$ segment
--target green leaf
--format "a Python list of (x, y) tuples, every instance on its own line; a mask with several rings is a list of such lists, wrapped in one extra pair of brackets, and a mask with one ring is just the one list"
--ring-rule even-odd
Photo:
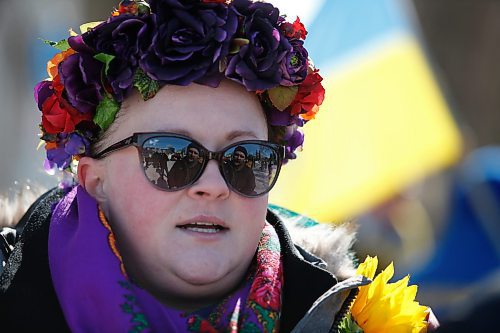
[(148, 15), (151, 13), (151, 9), (149, 4), (145, 1), (144, 0), (140, 0), (135, 2), (138, 4), (138, 15), (141, 16), (146, 14)]
[(277, 312), (274, 311), (269, 309), (266, 309), (262, 307), (258, 304), (254, 302), (251, 302), (250, 306), (258, 315), (261, 320), (261, 323), (264, 328), (264, 331), (269, 332), (273, 332), (275, 327), (277, 315)]
[(135, 303), (136, 301), (136, 297), (133, 295), (124, 295), (125, 299), (126, 299), (130, 302)]
[(298, 91), (298, 86), (292, 86), (288, 87), (284, 86), (278, 86), (269, 90), (268, 89), (268, 94), (269, 98), (272, 103), (278, 110), (283, 111), (292, 103), (296, 96)]
[(260, 333), (261, 331), (261, 329), (254, 323), (248, 322), (244, 322), (242, 329), (242, 332), (247, 333)]
[(120, 104), (113, 99), (112, 97), (107, 95), (99, 104), (97, 107), (95, 117), (94, 115), (93, 121), (104, 131), (111, 125), (115, 118), (117, 113), (120, 108)]
[(350, 313), (344, 317), (339, 326), (339, 328), (338, 333), (362, 333), (364, 332), (362, 328), (361, 329), (353, 319)]
[(133, 82), (133, 86), (138, 90), (142, 97), (144, 101), (154, 97), (159, 90), (159, 86), (158, 82), (152, 79), (145, 73), (139, 68), (138, 68), (135, 73)]
[(123, 312), (128, 313), (133, 313), (133, 310), (129, 303), (123, 303), (125, 304), (121, 304), (121, 308)]
[(144, 327), (148, 327), (149, 325), (149, 323), (146, 318), (144, 314), (140, 313), (135, 313), (132, 319), (130, 320), (133, 322), (135, 322), (139, 324)]
[(68, 41), (65, 39), (62, 40), (58, 42), (56, 42), (48, 40), (41, 39), (43, 42), (44, 43), (49, 45), (61, 51), (66, 51), (71, 48), (70, 47)]
[(80, 25), (80, 29), (82, 35), (83, 34), (94, 28), (103, 22), (104, 21), (93, 21), (95, 22), (90, 22)]
[(108, 74), (109, 66), (109, 65), (111, 62), (115, 57), (114, 55), (110, 55), (105, 53), (99, 53), (94, 56), (95, 59), (105, 64), (105, 72), (106, 76)]
[(231, 42), (229, 53), (230, 54), (235, 54), (239, 52), (242, 46), (249, 44), (251, 42), (247, 39), (243, 38), (234, 38)]

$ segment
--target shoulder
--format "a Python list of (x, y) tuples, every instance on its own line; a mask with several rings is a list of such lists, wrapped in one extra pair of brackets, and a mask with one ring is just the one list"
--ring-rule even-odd
[(33, 232), (39, 229), (46, 221), (50, 217), (52, 210), (52, 206), (58, 202), (64, 195), (64, 192), (58, 188), (53, 188), (40, 195), (24, 212), (21, 218), (17, 222), (12, 224), (12, 228), (14, 228), (19, 236), (18, 237), (24, 234), (24, 238), (29, 238)]
[[(17, 331), (36, 330), (36, 327), (51, 328), (64, 328), (64, 320), (52, 285), (48, 261), (48, 234), (53, 204), (57, 203), (63, 196), (62, 190), (53, 189), (40, 196), (26, 212), (14, 228), (17, 232), (15, 245), (0, 276), (0, 319), (3, 327), (8, 327)], [(26, 313), (30, 313), (30, 320), (26, 322)]]
[(311, 255), (322, 262), (319, 266), (327, 270), (331, 273), (339, 280), (343, 280), (354, 276), (355, 272), (355, 254), (352, 248), (356, 239), (356, 225), (351, 222), (347, 222), (339, 224), (322, 224), (308, 218), (279, 207), (271, 205), (270, 210), (283, 225), (286, 230), (290, 240), (301, 254), (310, 257)]
[[(354, 228), (348, 225), (333, 227), (312, 223), (308, 224), (301, 223), (282, 212), (273, 209), (268, 212), (267, 219), (274, 227), (278, 234), (282, 248), (282, 256), (285, 281), (282, 292), (281, 330), (285, 332), (290, 332), (306, 317), (309, 323), (311, 309), (320, 308), (320, 311), (313, 311), (317, 314), (328, 311), (326, 318), (332, 318), (325, 325), (333, 325), (333, 319), (348, 295), (351, 289), (356, 287), (357, 283), (353, 283), (349, 277), (354, 275), (353, 257), (350, 248), (354, 240)], [(317, 306), (319, 300), (322, 304), (321, 308)], [(332, 298), (332, 290), (336, 291)], [(340, 279), (346, 282), (339, 283)]]
[(41, 195), (27, 210), (18, 222), (10, 227), (6, 227), (2, 228), (2, 240), (5, 245), (2, 249), (3, 255), (6, 262), (2, 265), (4, 269), (0, 276), (0, 291), (5, 292), (10, 286), (23, 262), (25, 263), (27, 259), (25, 252), (33, 247), (46, 247), (49, 226), (52, 207), (62, 196), (62, 191), (56, 189), (52, 189)]

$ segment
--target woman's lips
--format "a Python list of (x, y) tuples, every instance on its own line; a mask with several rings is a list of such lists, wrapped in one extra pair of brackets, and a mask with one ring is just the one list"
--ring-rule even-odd
[(212, 234), (223, 232), (230, 229), (225, 225), (224, 221), (216, 217), (210, 216), (204, 216), (200, 215), (190, 219), (183, 222), (177, 225), (176, 227), (190, 231), (199, 233)]

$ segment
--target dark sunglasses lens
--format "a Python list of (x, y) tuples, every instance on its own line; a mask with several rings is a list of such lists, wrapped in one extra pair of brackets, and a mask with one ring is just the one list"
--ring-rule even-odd
[(143, 166), (147, 179), (154, 185), (165, 190), (175, 190), (185, 187), (193, 182), (197, 177), (204, 162), (202, 148), (187, 139), (167, 136), (158, 136), (150, 138), (144, 142), (141, 152)]
[(257, 143), (247, 143), (228, 148), (223, 154), (222, 168), (225, 178), (231, 189), (246, 196), (259, 196), (269, 191), (276, 182), (280, 160), (277, 153), (271, 147)]

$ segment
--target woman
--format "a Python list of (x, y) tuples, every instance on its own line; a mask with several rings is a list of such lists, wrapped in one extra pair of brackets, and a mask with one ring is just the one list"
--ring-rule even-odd
[[(63, 50), (48, 63), (49, 79), (38, 84), (34, 94), (42, 114), (42, 138), (46, 143), (48, 165), (74, 173), (77, 160), (77, 183), (62, 190), (52, 190), (38, 200), (21, 220), (18, 228), (24, 228), (1, 277), (0, 312), (2, 325), (9, 331), (31, 331), (38, 330), (84, 332), (218, 332), (290, 332), (301, 321), (302, 331), (335, 329), (349, 305), (345, 300), (356, 287), (369, 281), (353, 277), (340, 283), (321, 260), (293, 244), (282, 221), (267, 209), (267, 194), (274, 185), (283, 161), (295, 158), (294, 150), (303, 143), (298, 128), (314, 117), (323, 99), (324, 92), (318, 72), (313, 68), (303, 44), (306, 32), (299, 20), (287, 22), (272, 5), (244, 0), (227, 1), (209, 0), (158, 0), (149, 2), (124, 0), (108, 20), (96, 26), (86, 25), (83, 34), (53, 45)], [(187, 178), (167, 174), (168, 182), (157, 182), (158, 176), (148, 170), (150, 155), (159, 152), (168, 161), (185, 155), (192, 146), (197, 149), (202, 167)], [(256, 186), (248, 192), (236, 186), (247, 173), (229, 178), (228, 160), (242, 148), (252, 157)], [(258, 169), (263, 160), (277, 168), (272, 176)], [(313, 318), (322, 311), (326, 311), (322, 321)], [(323, 301), (313, 305), (323, 295)]]

